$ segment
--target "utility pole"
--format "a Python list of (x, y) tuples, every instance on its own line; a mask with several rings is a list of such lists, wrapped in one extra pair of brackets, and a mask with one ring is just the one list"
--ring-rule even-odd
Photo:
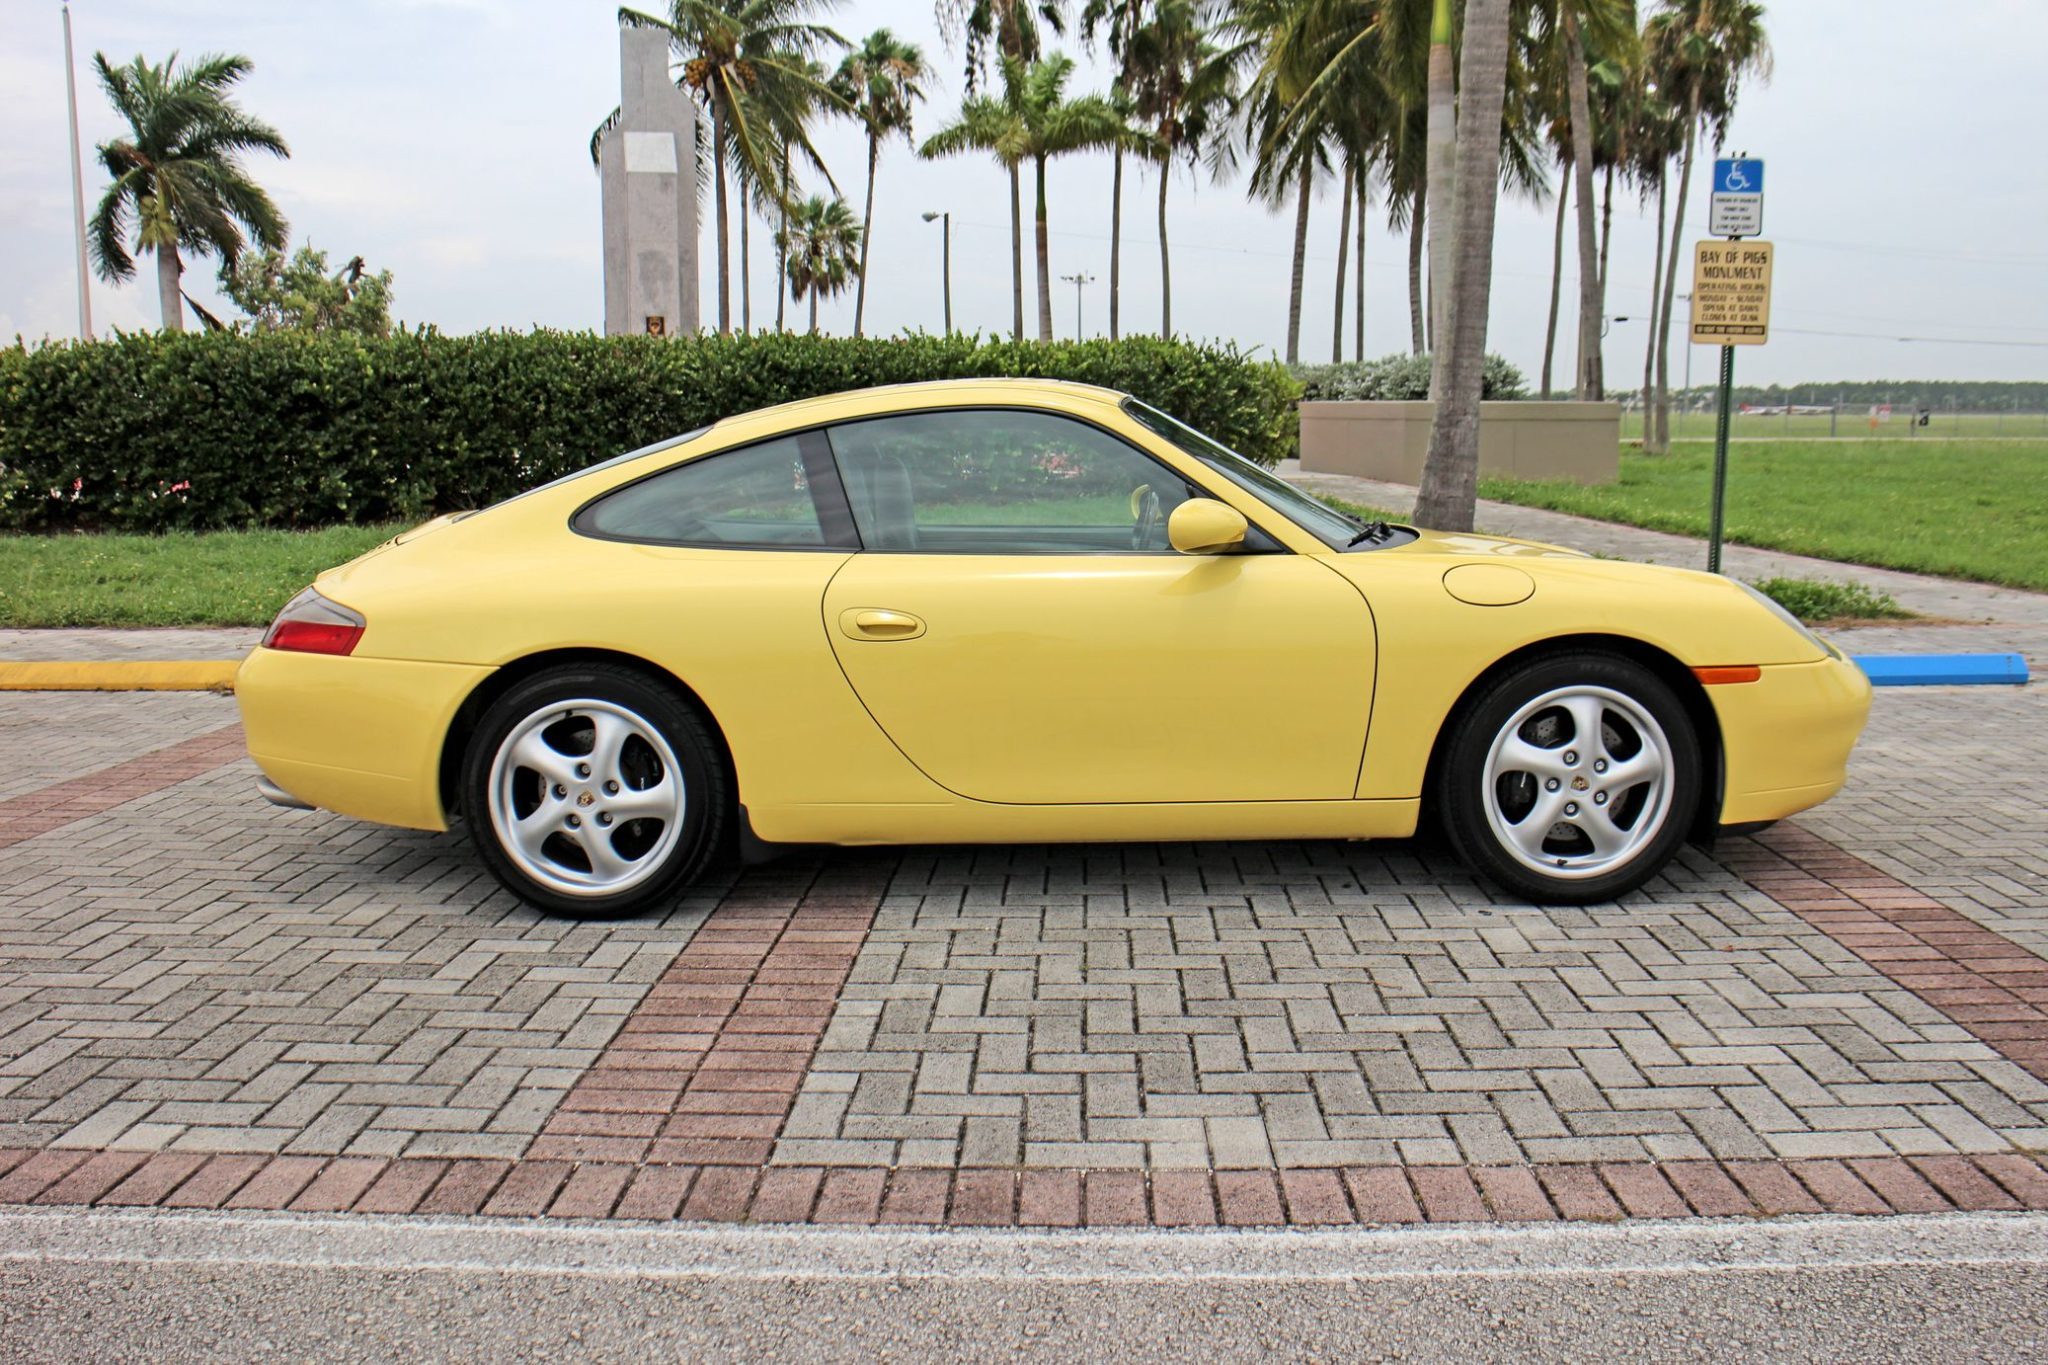
[(62, 7), (65, 55), (67, 102), (68, 106), (75, 244), (77, 259), (77, 285), (81, 340), (91, 341), (93, 337), (90, 307), (88, 263), (84, 222), (81, 151), (76, 97), (71, 19), (68, 0)]
[(927, 211), (922, 214), (923, 220), (928, 223), (938, 219), (942, 224), (942, 283), (944, 306), (944, 328), (948, 336), (953, 335), (950, 282), (950, 211)]
[(1076, 309), (1076, 339), (1080, 340), (1082, 336), (1082, 308), (1083, 288), (1088, 283), (1094, 282), (1096, 277), (1083, 272), (1059, 277), (1065, 282), (1070, 282), (1075, 285), (1077, 294)]

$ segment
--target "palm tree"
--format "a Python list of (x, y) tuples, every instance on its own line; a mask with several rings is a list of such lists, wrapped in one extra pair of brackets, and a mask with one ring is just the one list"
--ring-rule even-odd
[(1059, 34), (1064, 32), (1063, 0), (937, 0), (935, 8), (941, 32), (965, 34), (965, 90), (970, 97), (975, 93), (992, 48), (999, 61), (1015, 59), (1030, 65), (1042, 56), (1041, 25)]
[(1690, 177), (1698, 135), (1707, 131), (1717, 149), (1725, 137), (1743, 76), (1753, 74), (1768, 79), (1771, 58), (1763, 24), (1763, 6), (1755, 0), (1664, 0), (1665, 7), (1651, 19), (1645, 37), (1649, 63), (1662, 92), (1684, 111), (1681, 160), (1670, 241), (1665, 255), (1657, 333), (1656, 397), (1653, 426), (1646, 427), (1645, 448), (1658, 454), (1669, 450), (1669, 337)]
[[(1092, 41), (1098, 28), (1105, 29), (1105, 44), (1111, 58), (1117, 63), (1119, 75), (1108, 96), (1121, 118), (1133, 123), (1138, 115), (1130, 90), (1133, 75), (1129, 55), (1133, 38), (1148, 16), (1152, 0), (1086, 0), (1081, 16), (1082, 38)], [(1125, 145), (1122, 141), (1112, 145), (1112, 204), (1109, 267), (1108, 335), (1112, 341), (1120, 335), (1120, 277), (1121, 199)]]
[(731, 332), (731, 279), (727, 166), (740, 162), (755, 185), (779, 185), (778, 163), (783, 133), (811, 161), (823, 165), (803, 128), (802, 110), (813, 104), (841, 104), (810, 59), (821, 50), (848, 45), (835, 31), (805, 18), (821, 0), (671, 0), (666, 18), (622, 7), (619, 21), (666, 31), (683, 66), (680, 82), (709, 108), (712, 127), (718, 273), (718, 317), (721, 334)]
[(1472, 529), (1478, 466), (1479, 406), (1489, 305), (1495, 215), (1502, 156), (1502, 117), (1508, 86), (1511, 0), (1467, 0), (1460, 60), (1457, 129), (1457, 169), (1448, 228), (1456, 247), (1448, 290), (1440, 279), (1438, 293), (1449, 295), (1435, 351), (1434, 409), (1428, 450), (1414, 514), (1421, 525), (1446, 530)]
[(1155, 14), (1126, 40), (1122, 87), (1130, 94), (1135, 117), (1147, 128), (1146, 146), (1161, 166), (1157, 216), (1161, 267), (1161, 337), (1171, 337), (1171, 259), (1168, 232), (1168, 193), (1175, 161), (1196, 162), (1212, 130), (1228, 113), (1236, 99), (1236, 69), (1241, 54), (1210, 43), (1202, 28), (1197, 0), (1157, 0)]
[(924, 97), (922, 83), (930, 75), (919, 47), (897, 40), (886, 27), (871, 34), (843, 60), (831, 83), (834, 91), (863, 126), (867, 139), (867, 176), (856, 299), (854, 336), (862, 336), (874, 198), (875, 176), (882, 140), (900, 131), (906, 142), (911, 142), (913, 105)]
[(265, 250), (283, 251), (288, 235), (287, 223), (264, 190), (246, 175), (239, 161), (242, 153), (258, 151), (289, 158), (289, 150), (280, 133), (243, 112), (229, 93), (253, 65), (245, 56), (208, 55), (181, 69), (175, 53), (161, 65), (149, 65), (139, 56), (122, 68), (111, 65), (103, 53), (95, 53), (94, 65), (111, 105), (128, 124), (128, 134), (98, 145), (99, 160), (112, 179), (96, 208), (90, 225), (92, 252), (99, 275), (110, 282), (132, 279), (136, 267), (124, 238), (134, 229), (134, 249), (155, 254), (163, 327), (170, 332), (183, 330), (182, 251), (215, 255), (231, 270), (250, 237)]
[(1003, 96), (971, 95), (964, 99), (958, 116), (919, 146), (919, 156), (932, 159), (972, 150), (989, 152), (1006, 171), (1009, 179), (1012, 240), (1013, 308), (1013, 338), (1022, 341), (1024, 333), (1024, 298), (1021, 211), (1020, 167), (1028, 152), (1028, 134), (1021, 111), (1021, 63), (1005, 62)]
[(809, 299), (809, 332), (814, 335), (819, 331), (819, 299), (843, 293), (849, 281), (859, 270), (863, 232), (844, 200), (812, 196), (791, 208), (788, 224), (778, 235), (778, 246), (785, 255), (786, 278), (793, 298), (799, 302)]
[[(1129, 133), (1109, 101), (1097, 95), (1066, 99), (1064, 89), (1075, 65), (1070, 57), (1057, 55), (1029, 66), (1011, 57), (1003, 60), (1004, 93), (1000, 101), (975, 96), (964, 102), (960, 118), (925, 142), (920, 154), (937, 157), (968, 149), (992, 150), (1012, 173), (1013, 260), (1019, 225), (1017, 175), (1026, 159), (1034, 166), (1036, 195), (1035, 236), (1040, 340), (1052, 340), (1046, 168), (1051, 158), (1081, 150), (1108, 148)], [(1017, 278), (1017, 329), (1021, 336), (1021, 266)]]
[(1566, 150), (1576, 208), (1580, 303), (1575, 395), (1580, 401), (1597, 397), (1601, 384), (1601, 324), (1604, 311), (1593, 195), (1593, 169), (1600, 152), (1601, 132), (1592, 115), (1589, 63), (1624, 58), (1635, 41), (1634, 0), (1554, 0), (1553, 45), (1562, 48), (1566, 89)]

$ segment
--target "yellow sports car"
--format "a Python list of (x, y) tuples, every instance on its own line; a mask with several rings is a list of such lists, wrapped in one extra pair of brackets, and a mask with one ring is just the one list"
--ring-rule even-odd
[(1835, 793), (1868, 710), (1868, 683), (1849, 661), (1760, 594), (1718, 575), (1588, 558), (1556, 547), (1355, 522), (1154, 408), (1109, 390), (1037, 380), (987, 380), (857, 391), (757, 411), (627, 454), (481, 511), (438, 518), (325, 575), (288, 604), (240, 670), (235, 691), (267, 796), (387, 824), (438, 830), (463, 817), (487, 866), (518, 895), (558, 913), (615, 915), (669, 897), (723, 851), (801, 844), (1404, 837), (1428, 815), (1478, 873), (1531, 900), (1582, 904), (1637, 888), (1690, 836), (1786, 817)]

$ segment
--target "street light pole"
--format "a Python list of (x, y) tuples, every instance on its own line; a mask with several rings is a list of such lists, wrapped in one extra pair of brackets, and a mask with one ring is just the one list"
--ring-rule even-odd
[(944, 305), (944, 327), (947, 335), (953, 335), (950, 282), (950, 211), (929, 211), (922, 214), (923, 220), (928, 223), (939, 219), (942, 224), (942, 285)]
[(1096, 277), (1083, 273), (1060, 276), (1063, 281), (1075, 284), (1077, 296), (1076, 305), (1076, 341), (1080, 340), (1083, 333), (1083, 323), (1082, 308), (1083, 288), (1086, 284), (1094, 281)]
[(67, 0), (62, 7), (65, 54), (67, 101), (68, 107), (75, 243), (77, 259), (77, 287), (81, 339), (90, 341), (92, 337), (88, 266), (84, 222), (81, 153), (76, 99), (72, 31), (69, 5)]

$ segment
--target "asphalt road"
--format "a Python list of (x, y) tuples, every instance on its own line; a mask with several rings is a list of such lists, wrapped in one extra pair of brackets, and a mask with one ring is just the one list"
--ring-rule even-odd
[(2030, 1215), (1337, 1233), (907, 1233), (561, 1227), (451, 1220), (39, 1212), (0, 1215), (0, 1360), (581, 1359), (1207, 1360), (1276, 1356), (1287, 1359), (2038, 1360), (2048, 1357), (2048, 1217)]

